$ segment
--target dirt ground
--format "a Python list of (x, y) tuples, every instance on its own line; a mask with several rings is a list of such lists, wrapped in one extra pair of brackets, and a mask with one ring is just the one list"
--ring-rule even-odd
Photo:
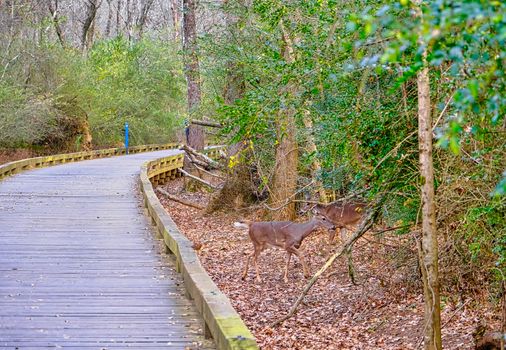
[[(408, 237), (390, 234), (381, 238), (368, 234), (357, 242), (353, 254), (358, 285), (351, 284), (348, 276), (346, 260), (341, 257), (334, 264), (313, 287), (294, 317), (273, 328), (268, 326), (287, 312), (307, 282), (302, 273), (302, 267), (297, 258), (292, 259), (289, 274), (289, 283), (283, 282), (285, 252), (279, 249), (271, 248), (261, 254), (259, 261), (263, 283), (256, 283), (254, 269), (250, 269), (247, 279), (242, 282), (241, 277), (247, 255), (253, 251), (246, 229), (233, 228), (233, 222), (243, 219), (256, 219), (252, 213), (218, 213), (208, 216), (202, 211), (167, 200), (160, 195), (161, 201), (182, 232), (194, 243), (202, 263), (219, 288), (229, 297), (233, 305), (257, 339), (262, 349), (416, 349), (421, 347), (423, 324), (423, 296), (415, 267), (416, 254)], [(499, 316), (493, 314), (490, 307), (480, 301), (462, 298), (451, 298), (442, 295), (442, 318), (443, 348), (448, 349), (474, 349), (473, 332), (480, 322), (497, 325)], [(326, 231), (316, 231), (302, 243), (302, 248), (312, 274), (325, 262), (328, 252), (335, 249), (340, 241), (329, 247)], [(162, 187), (167, 191), (184, 199), (206, 205), (209, 194), (183, 192), (182, 180), (178, 179)]]
[(3, 164), (18, 160), (34, 157), (36, 156), (32, 151), (24, 149), (8, 150), (4, 150), (0, 149), (0, 165)]

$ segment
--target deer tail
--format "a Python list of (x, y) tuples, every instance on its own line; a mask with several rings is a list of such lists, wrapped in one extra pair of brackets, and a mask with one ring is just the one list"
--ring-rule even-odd
[(237, 228), (245, 228), (249, 229), (250, 226), (252, 222), (247, 220), (241, 220), (243, 221), (234, 222), (233, 226)]

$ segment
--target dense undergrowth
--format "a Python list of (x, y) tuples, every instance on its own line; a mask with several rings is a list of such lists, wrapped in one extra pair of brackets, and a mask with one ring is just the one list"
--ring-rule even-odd
[(63, 49), (59, 45), (45, 42), (36, 45), (24, 42), (13, 43), (24, 47), (10, 47), (11, 52), (18, 51), (18, 55), (6, 69), (0, 81), (0, 147), (8, 148), (25, 147), (48, 151), (66, 151), (82, 149), (88, 132), (92, 134), (92, 147), (115, 146), (122, 144), (124, 123), (128, 122), (130, 126), (130, 144), (160, 143), (173, 140), (176, 128), (180, 127), (184, 105), (183, 84), (181, 65), (177, 58), (177, 49), (166, 42), (150, 39), (131, 42), (121, 36), (114, 39), (98, 41), (85, 55), (78, 49)]
[[(226, 125), (223, 133), (232, 143), (246, 139), (250, 145), (244, 157), (260, 179), (254, 184), (257, 193), (269, 192), (276, 169), (275, 150), (288, 131), (276, 130), (280, 115), (293, 112), (297, 123), (296, 136), (299, 155), (299, 199), (315, 199), (319, 183), (339, 197), (360, 191), (367, 201), (383, 192), (388, 195), (382, 218), (386, 225), (403, 227), (393, 235), (409, 235), (414, 238), (410, 254), (394, 254), (392, 264), (409, 264), (407, 280), (420, 281), (416, 252), (417, 226), (420, 222), (420, 186), (417, 131), (417, 89), (416, 74), (424, 65), (418, 33), (427, 37), (429, 45), (430, 84), (436, 146), (434, 154), (437, 224), (440, 240), (441, 289), (445, 295), (466, 295), (489, 299), (498, 305), (501, 294), (500, 284), (506, 273), (506, 205), (503, 193), (506, 152), (505, 105), (500, 91), (504, 91), (504, 36), (506, 17), (498, 15), (498, 2), (473, 1), (459, 4), (448, 2), (427, 2), (423, 8), (424, 22), (415, 18), (415, 7), (409, 2), (369, 1), (367, 7), (355, 3), (260, 0), (247, 8), (240, 0), (227, 2), (225, 10), (234, 20), (225, 34), (204, 37), (203, 46), (209, 55), (204, 62), (206, 78), (218, 86), (233, 87), (234, 80), (241, 79), (245, 85), (236, 88), (240, 97), (231, 102), (217, 98), (216, 116)], [(286, 61), (287, 50), (293, 59)]]

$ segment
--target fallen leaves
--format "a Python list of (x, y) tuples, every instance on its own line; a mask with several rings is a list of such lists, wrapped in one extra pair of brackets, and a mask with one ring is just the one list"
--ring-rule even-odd
[[(317, 282), (293, 317), (274, 329), (267, 326), (287, 312), (300, 293), (306, 282), (302, 274), (302, 266), (296, 258), (292, 259), (289, 271), (289, 284), (283, 282), (285, 252), (278, 249), (269, 249), (260, 254), (259, 263), (263, 283), (256, 284), (254, 268), (251, 268), (245, 280), (240, 280), (247, 256), (253, 248), (245, 229), (233, 228), (233, 222), (246, 218), (236, 213), (206, 215), (203, 211), (188, 207), (161, 197), (162, 202), (182, 232), (192, 241), (202, 263), (219, 288), (225, 293), (264, 349), (414, 349), (419, 346), (423, 327), (423, 296), (420, 289), (410, 283), (409, 268), (395, 267), (392, 261), (395, 251), (396, 238), (389, 237), (388, 245), (374, 243), (379, 237), (368, 237), (368, 241), (360, 240), (353, 251), (355, 267), (359, 285), (352, 285), (349, 280), (345, 260), (338, 260), (326, 275)], [(449, 305), (443, 309), (442, 315), (444, 347), (448, 349), (473, 349), (472, 332), (479, 322), (485, 320), (492, 324), (498, 320), (489, 308), (483, 307), (478, 311), (470, 308), (474, 305), (470, 303), (460, 308)], [(316, 271), (325, 261), (329, 251), (325, 232), (312, 233), (303, 243), (302, 248), (311, 271)], [(164, 189), (185, 199), (206, 206), (208, 194), (182, 192), (182, 179), (168, 183)]]

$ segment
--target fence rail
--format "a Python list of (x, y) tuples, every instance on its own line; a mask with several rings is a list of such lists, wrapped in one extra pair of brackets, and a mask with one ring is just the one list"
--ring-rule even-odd
[[(182, 274), (186, 289), (189, 295), (194, 301), (206, 324), (205, 328), (207, 336), (212, 336), (219, 349), (258, 349), (255, 339), (233, 307), (228, 299), (219, 289), (207, 273), (201, 264), (196, 253), (192, 247), (192, 243), (181, 233), (156, 196), (153, 187), (179, 176), (178, 169), (183, 166), (183, 154), (153, 160), (145, 163), (141, 170), (140, 181), (146, 207), (151, 218), (157, 229), (158, 238), (162, 239), (166, 247), (166, 252), (175, 255), (177, 271)], [(220, 149), (212, 148), (205, 151), (209, 157), (217, 157)]]
[[(60, 164), (98, 158), (103, 158), (122, 155), (126, 154), (126, 148), (110, 148), (99, 150), (78, 152), (31, 158), (12, 162), (0, 165), (0, 180), (4, 178), (29, 169), (45, 167)], [(179, 148), (179, 144), (173, 143), (165, 144), (145, 145), (130, 147), (129, 150), (129, 154), (137, 153), (171, 149)]]

